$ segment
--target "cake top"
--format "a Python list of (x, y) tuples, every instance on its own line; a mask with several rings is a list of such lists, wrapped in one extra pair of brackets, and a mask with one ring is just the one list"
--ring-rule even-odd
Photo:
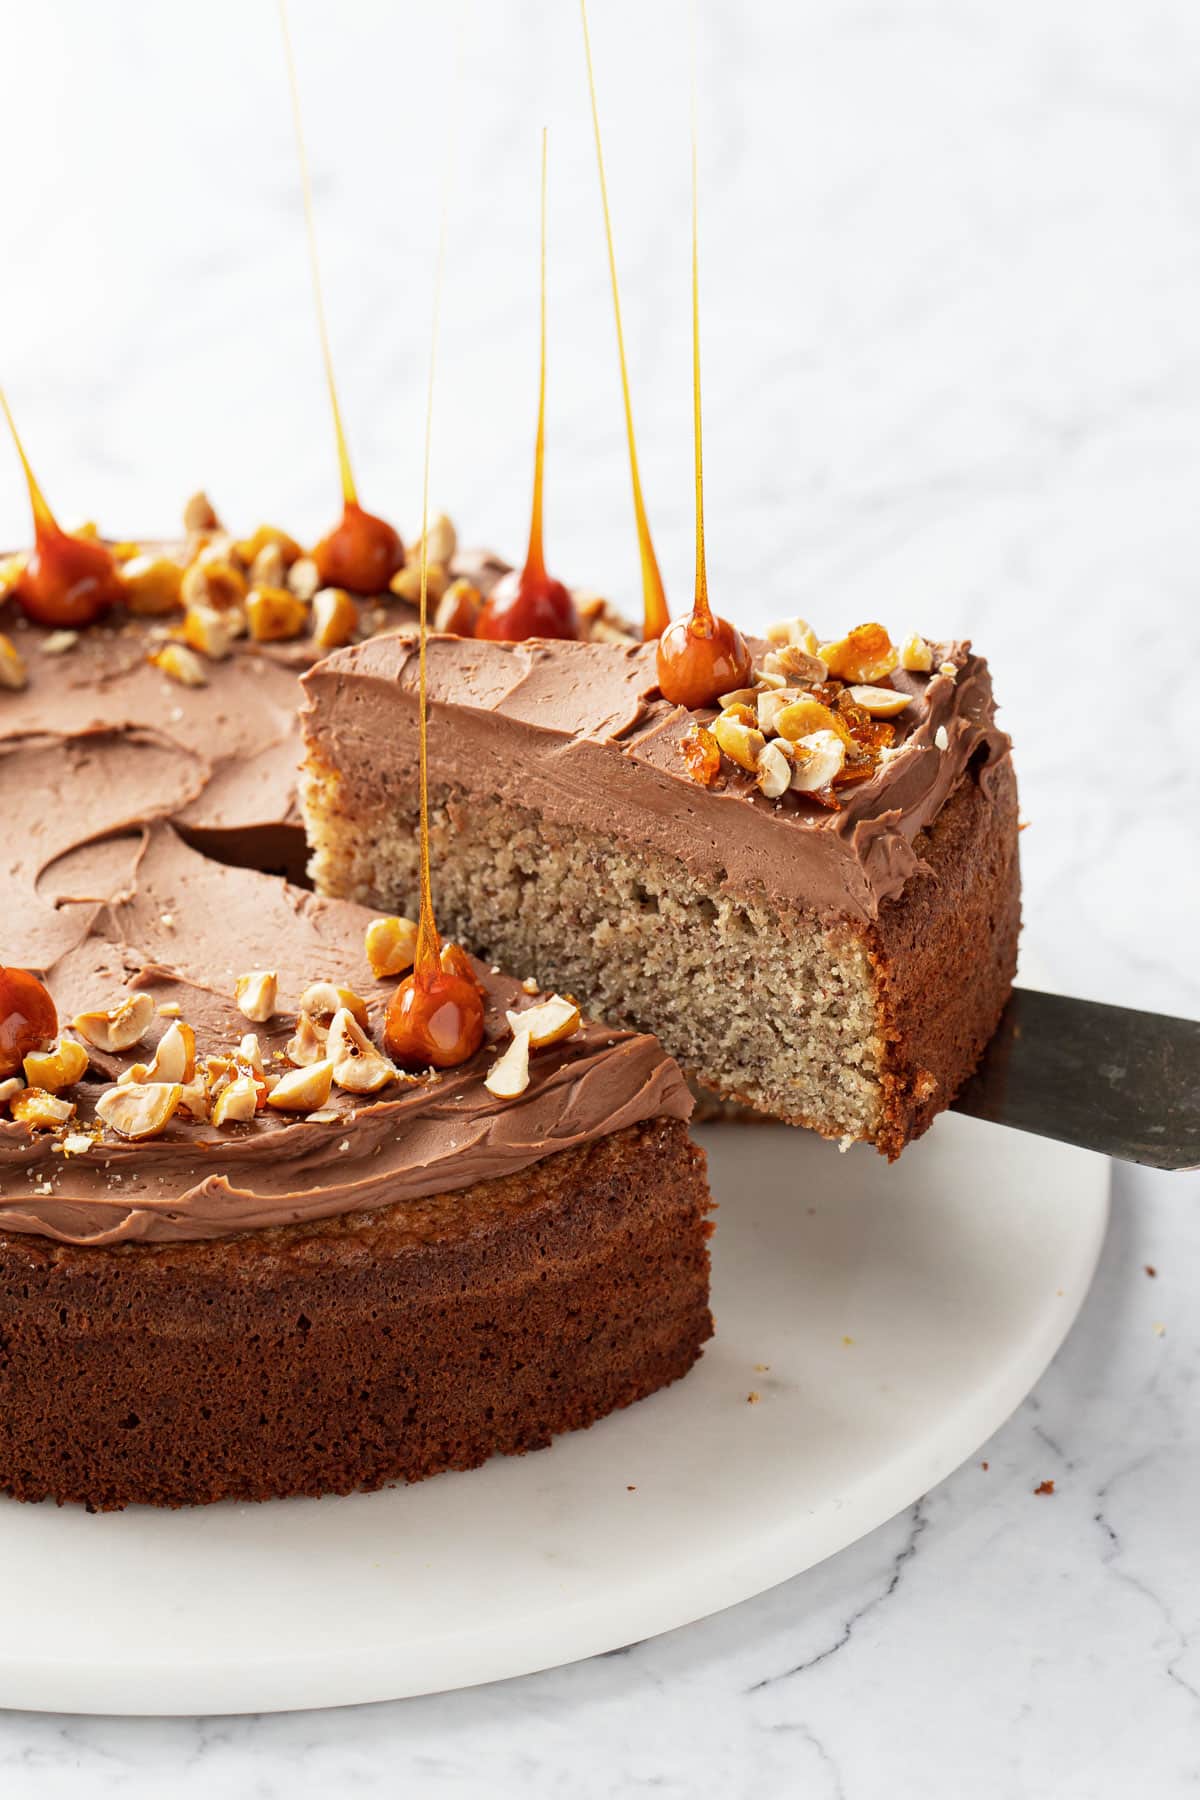
[[(907, 659), (863, 682), (833, 674), (838, 664), (797, 642), (804, 622), (791, 621), (771, 640), (754, 642), (753, 685), (725, 698), (724, 707), (690, 710), (662, 698), (654, 645), (547, 642), (496, 644), (434, 637), (429, 644), (431, 766), (440, 785), (504, 798), (576, 828), (619, 834), (683, 861), (699, 880), (743, 892), (766, 888), (775, 897), (837, 916), (873, 917), (921, 865), (919, 836), (969, 773), (985, 783), (1011, 746), (996, 725), (988, 666), (966, 643), (913, 645)], [(416, 750), (408, 719), (415, 706), (417, 652), (413, 638), (395, 633), (331, 656), (305, 676), (305, 732), (312, 762), (342, 768), (353, 758), (355, 787), (411, 783)]]
[[(21, 870), (4, 874), (7, 955), (16, 966), (42, 969), (63, 1030), (54, 1049), (24, 1066), (31, 1085), (6, 1096), (0, 1118), (0, 1228), (82, 1245), (211, 1238), (418, 1200), (503, 1175), (653, 1116), (688, 1117), (692, 1105), (680, 1072), (651, 1037), (581, 1022), (573, 1005), (473, 962), (485, 1001), (485, 1043), (461, 1068), (404, 1076), (375, 1046), (378, 1022), (396, 982), (373, 972), (364, 945), (371, 914), (349, 903), (324, 900), (275, 878), (218, 864), (190, 849), (168, 825), (92, 840), (97, 810), (77, 803), (102, 770), (70, 770), (59, 788), (64, 827)], [(403, 923), (372, 936), (376, 967), (403, 964)], [(22, 830), (45, 799), (35, 768), (27, 768)], [(415, 1239), (438, 1230), (437, 1212), (414, 1206), (408, 1222)]]

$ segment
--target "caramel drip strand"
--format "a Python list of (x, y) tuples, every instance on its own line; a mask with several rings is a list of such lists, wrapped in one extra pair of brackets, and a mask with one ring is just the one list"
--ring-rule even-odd
[(278, 0), (303, 198), (310, 266), (321, 349), (332, 414), (343, 497), (347, 505), (357, 505), (357, 495), (337, 391), (324, 301), (316, 234), (312, 186), (304, 134), (297, 75), (288, 18), (287, 0)]
[(39, 486), (26, 453), (4, 390), (0, 387), (0, 405), (3, 409), (26, 480), (34, 519), (35, 533), (39, 535), (45, 531), (58, 532), (59, 528), (55, 518)]
[(691, 161), (692, 207), (692, 310), (694, 444), (696, 505), (696, 559), (695, 592), (692, 627), (699, 635), (710, 635), (713, 628), (713, 618), (709, 602), (706, 568), (703, 490), (703, 467), (701, 395), (698, 251), (698, 216), (697, 139), (695, 117), (695, 81), (693, 68), (693, 103)]
[(535, 446), (535, 466), (530, 531), (523, 577), (544, 581), (546, 576), (543, 539), (543, 504), (545, 437), (546, 369), (546, 239), (548, 132), (542, 127), (540, 256), (540, 361), (538, 419)]
[(644, 618), (643, 635), (646, 640), (659, 637), (669, 624), (669, 610), (644, 504), (633, 419), (613, 236), (587, 13), (587, 0), (580, 1), (592, 120), (594, 133), (619, 360), (632, 492), (642, 576)]

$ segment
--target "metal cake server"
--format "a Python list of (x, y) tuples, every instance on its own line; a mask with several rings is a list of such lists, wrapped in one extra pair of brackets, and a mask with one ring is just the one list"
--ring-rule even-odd
[(1016, 988), (979, 1068), (953, 1103), (955, 1111), (1166, 1171), (1200, 1168), (1200, 1022)]

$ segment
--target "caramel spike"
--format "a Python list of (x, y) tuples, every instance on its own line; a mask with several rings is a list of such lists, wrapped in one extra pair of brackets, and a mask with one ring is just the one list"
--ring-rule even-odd
[(450, 177), (448, 164), (443, 194), (435, 268), (434, 294), (426, 400), (419, 577), (419, 777), (420, 799), (420, 900), (414, 976), (429, 977), (440, 971), (441, 942), (436, 923), (431, 889), (427, 741), (428, 527), (434, 387), (440, 325), (449, 202)]
[(543, 126), (542, 135), (540, 256), (540, 365), (538, 419), (535, 447), (535, 467), (530, 532), (525, 567), (522, 575), (545, 581), (543, 530), (543, 497), (545, 441), (546, 362), (546, 239), (548, 132)]
[(12, 436), (27, 484), (36, 531), (47, 530), (58, 531), (57, 522), (40, 488), (28, 459), (4, 390), (0, 387), (0, 402)]
[(336, 386), (324, 303), (316, 235), (311, 181), (303, 128), (298, 83), (287, 12), (287, 0), (278, 0), (301, 181), (311, 273), (322, 356), (332, 412), (343, 497), (347, 504), (357, 504), (357, 496)]
[(643, 635), (646, 640), (659, 637), (670, 621), (662, 579), (653, 544), (643, 499), (632, 411), (613, 236), (587, 14), (587, 0), (580, 0), (581, 13), (591, 109), (603, 211), (619, 360), (633, 500), (642, 574), (644, 613)]
[(698, 204), (695, 9), (693, 0), (692, 15), (691, 122), (691, 201), (693, 379), (694, 441), (696, 504), (696, 566), (693, 622), (711, 631), (713, 622), (708, 596), (705, 550), (701, 400), (698, 250)]

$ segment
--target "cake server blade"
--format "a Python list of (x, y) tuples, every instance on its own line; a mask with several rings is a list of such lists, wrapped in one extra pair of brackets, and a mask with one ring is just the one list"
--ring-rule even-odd
[(1017, 987), (977, 1071), (953, 1103), (955, 1111), (1166, 1171), (1200, 1168), (1200, 1023)]

